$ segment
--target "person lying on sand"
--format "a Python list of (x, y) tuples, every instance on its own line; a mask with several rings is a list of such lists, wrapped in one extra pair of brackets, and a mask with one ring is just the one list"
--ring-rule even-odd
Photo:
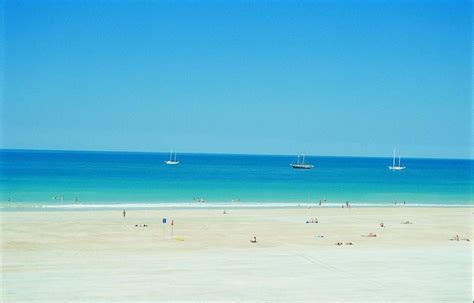
[(413, 224), (413, 223), (407, 220), (408, 221), (401, 222), (401, 224)]
[(249, 241), (252, 243), (257, 243), (256, 237), (254, 236), (252, 240)]
[(366, 235), (361, 235), (361, 237), (376, 237), (377, 235), (373, 233), (370, 233)]
[(344, 244), (342, 242), (338, 242), (334, 244), (340, 246)]
[(353, 243), (351, 242), (347, 242), (346, 245), (353, 245)]
[(470, 239), (468, 238), (460, 238), (459, 235), (454, 235), (456, 236), (452, 236), (454, 237), (448, 240), (457, 241), (470, 241)]

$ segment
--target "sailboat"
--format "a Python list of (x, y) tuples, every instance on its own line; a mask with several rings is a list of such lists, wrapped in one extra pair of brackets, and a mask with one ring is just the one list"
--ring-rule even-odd
[[(297, 161), (296, 165), (295, 163), (290, 164), (291, 167), (295, 169), (311, 169), (315, 166), (308, 164), (306, 164), (304, 163), (305, 159), (305, 155), (300, 156), (299, 154), (297, 157)], [(301, 162), (300, 160), (301, 157)]]
[(169, 160), (164, 161), (165, 164), (170, 165), (175, 165), (179, 164), (179, 160), (178, 162), (176, 158), (176, 153), (174, 153), (174, 159), (173, 157), (173, 153), (171, 149), (170, 153), (170, 157)]
[(395, 164), (396, 160), (396, 150), (394, 149), (392, 164), (392, 165), (388, 167), (391, 170), (402, 170), (406, 168), (405, 166), (401, 166), (401, 156), (399, 156), (398, 161), (398, 165)]

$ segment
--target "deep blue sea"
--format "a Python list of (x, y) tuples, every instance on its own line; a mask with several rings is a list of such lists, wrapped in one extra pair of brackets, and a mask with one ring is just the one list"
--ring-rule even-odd
[[(407, 167), (404, 171), (390, 171), (391, 158), (334, 157), (310, 156), (305, 159), (316, 167), (310, 170), (294, 170), (288, 165), (296, 160), (295, 156), (204, 154), (178, 154), (179, 166), (164, 165), (169, 155), (165, 153), (47, 151), (0, 150), (0, 208), (79, 208), (130, 207), (218, 207), (222, 206), (249, 207), (313, 205), (323, 199), (323, 206), (340, 206), (347, 201), (354, 206), (391, 206), (405, 203), (409, 206), (430, 205), (456, 206), (473, 204), (473, 160), (429, 159), (404, 158), (401, 163)], [(205, 202), (196, 202), (200, 198)]]

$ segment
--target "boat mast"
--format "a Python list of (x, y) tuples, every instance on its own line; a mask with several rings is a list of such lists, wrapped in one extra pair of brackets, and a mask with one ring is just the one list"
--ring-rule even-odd
[(393, 157), (392, 166), (395, 167), (395, 149), (394, 147)]
[(401, 157), (399, 154), (399, 162), (398, 166), (402, 167), (401, 166)]
[(170, 157), (169, 161), (172, 161), (172, 148), (170, 151)]

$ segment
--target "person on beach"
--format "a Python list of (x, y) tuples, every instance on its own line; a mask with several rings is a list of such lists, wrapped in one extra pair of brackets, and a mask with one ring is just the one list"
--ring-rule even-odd
[(257, 243), (256, 236), (254, 236), (252, 240), (249, 241), (252, 243)]
[(380, 227), (385, 227), (384, 223), (382, 221), (380, 224)]
[(226, 210), (224, 208), (223, 213), (224, 214), (226, 214)]
[(125, 208), (122, 213), (123, 215), (124, 220), (126, 216), (126, 213)]
[(376, 237), (377, 235), (373, 233), (370, 233), (366, 235), (361, 235), (361, 237)]

